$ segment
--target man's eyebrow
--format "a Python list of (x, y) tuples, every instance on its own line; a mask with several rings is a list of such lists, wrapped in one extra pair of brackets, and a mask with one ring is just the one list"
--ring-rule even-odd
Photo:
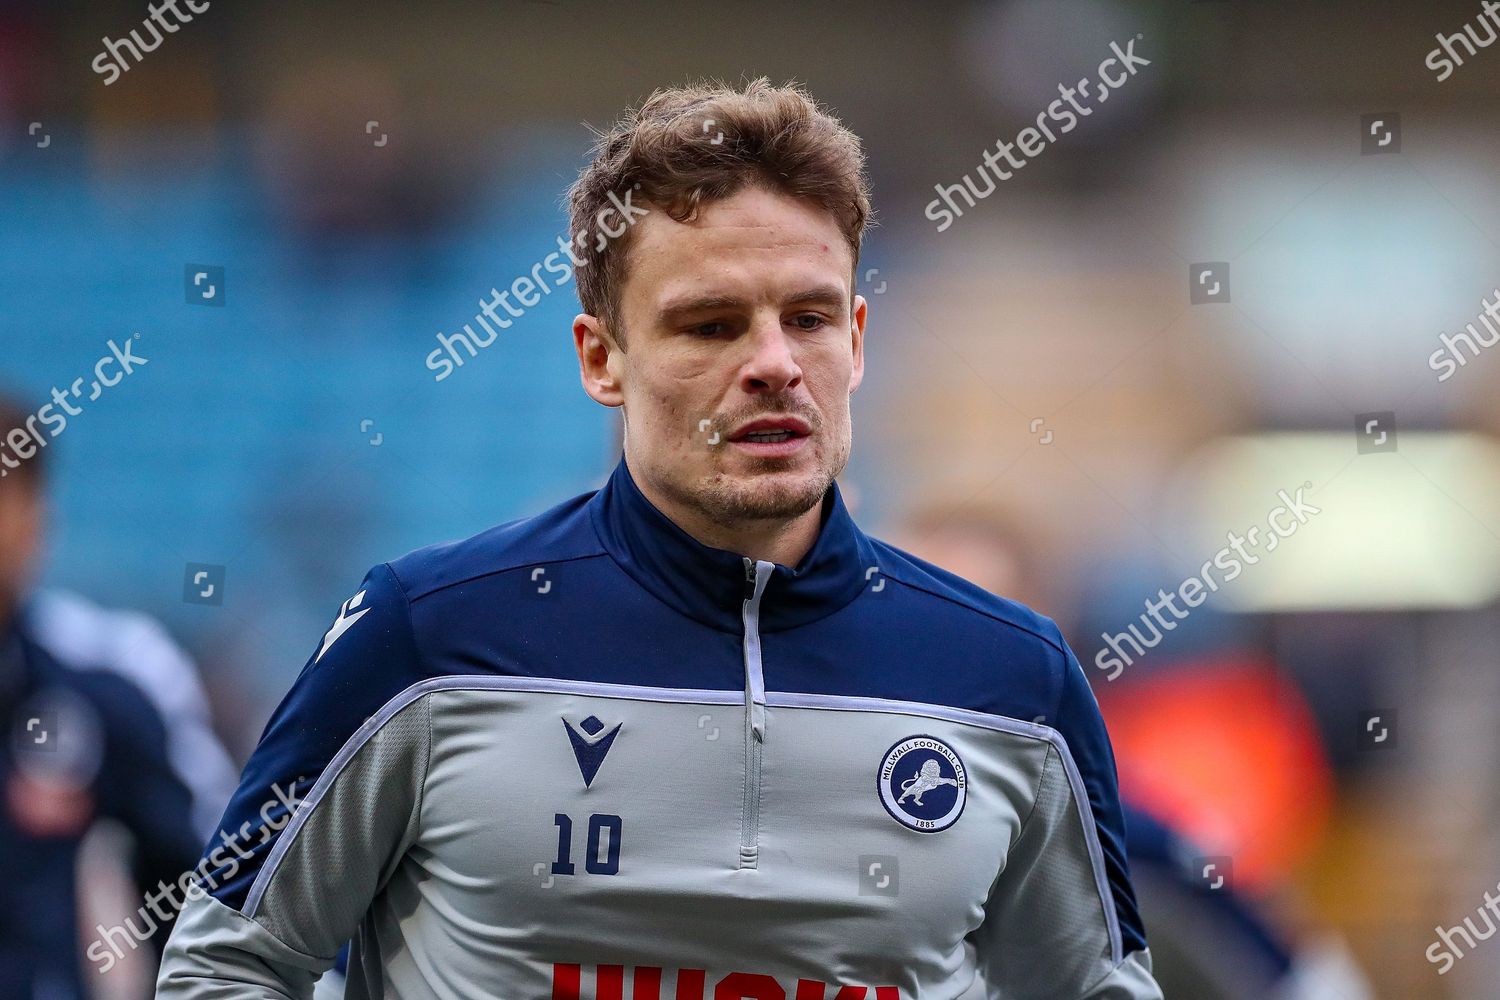
[[(746, 299), (727, 295), (704, 295), (688, 297), (670, 301), (659, 310), (660, 317), (669, 321), (676, 317), (720, 309), (743, 309), (747, 304)], [(798, 305), (810, 303), (841, 304), (845, 299), (845, 289), (837, 284), (824, 284), (805, 289), (794, 294), (785, 301), (786, 305)]]
[(718, 309), (729, 309), (742, 308), (746, 301), (738, 297), (723, 295), (704, 295), (682, 298), (670, 301), (660, 309), (659, 314), (662, 318), (670, 320), (675, 317)]
[(824, 284), (807, 289), (792, 296), (787, 300), (788, 304), (822, 303), (827, 304), (841, 304), (845, 301), (846, 295), (845, 289), (841, 286), (836, 284)]

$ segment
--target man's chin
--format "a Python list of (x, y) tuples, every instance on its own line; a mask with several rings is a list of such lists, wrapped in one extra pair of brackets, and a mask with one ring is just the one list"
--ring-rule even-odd
[(786, 520), (800, 516), (819, 504), (832, 481), (822, 470), (788, 469), (759, 469), (753, 470), (720, 471), (704, 483), (700, 498), (700, 506), (718, 521), (752, 520)]

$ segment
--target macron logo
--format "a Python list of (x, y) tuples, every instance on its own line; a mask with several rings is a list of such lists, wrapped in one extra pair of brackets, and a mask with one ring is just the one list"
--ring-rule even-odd
[(318, 662), (336, 640), (340, 637), (360, 619), (369, 612), (370, 608), (365, 608), (351, 615), (350, 611), (359, 606), (367, 592), (362, 590), (343, 604), (340, 611), (339, 616), (325, 635), (320, 649), (314, 661)]
[(606, 732), (604, 723), (594, 715), (590, 715), (576, 726), (567, 720), (563, 720), (582, 776), (588, 788), (591, 784), (623, 724), (618, 723)]

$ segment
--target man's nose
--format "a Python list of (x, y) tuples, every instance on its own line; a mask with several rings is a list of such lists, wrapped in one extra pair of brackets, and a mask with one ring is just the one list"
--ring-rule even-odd
[(757, 320), (751, 332), (751, 355), (742, 368), (741, 377), (742, 387), (747, 393), (760, 394), (768, 392), (775, 393), (796, 387), (800, 382), (802, 373), (793, 353), (793, 343), (783, 328), (779, 315)]

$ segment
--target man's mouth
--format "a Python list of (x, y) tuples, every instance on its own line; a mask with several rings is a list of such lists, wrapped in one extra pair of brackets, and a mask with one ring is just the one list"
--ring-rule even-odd
[(799, 418), (788, 416), (758, 418), (745, 424), (730, 434), (728, 439), (732, 442), (777, 443), (795, 438), (806, 437), (811, 432), (808, 424)]
[(764, 457), (788, 457), (800, 451), (810, 434), (809, 424), (799, 418), (788, 415), (760, 418), (746, 423), (728, 435), (728, 442), (738, 449)]

